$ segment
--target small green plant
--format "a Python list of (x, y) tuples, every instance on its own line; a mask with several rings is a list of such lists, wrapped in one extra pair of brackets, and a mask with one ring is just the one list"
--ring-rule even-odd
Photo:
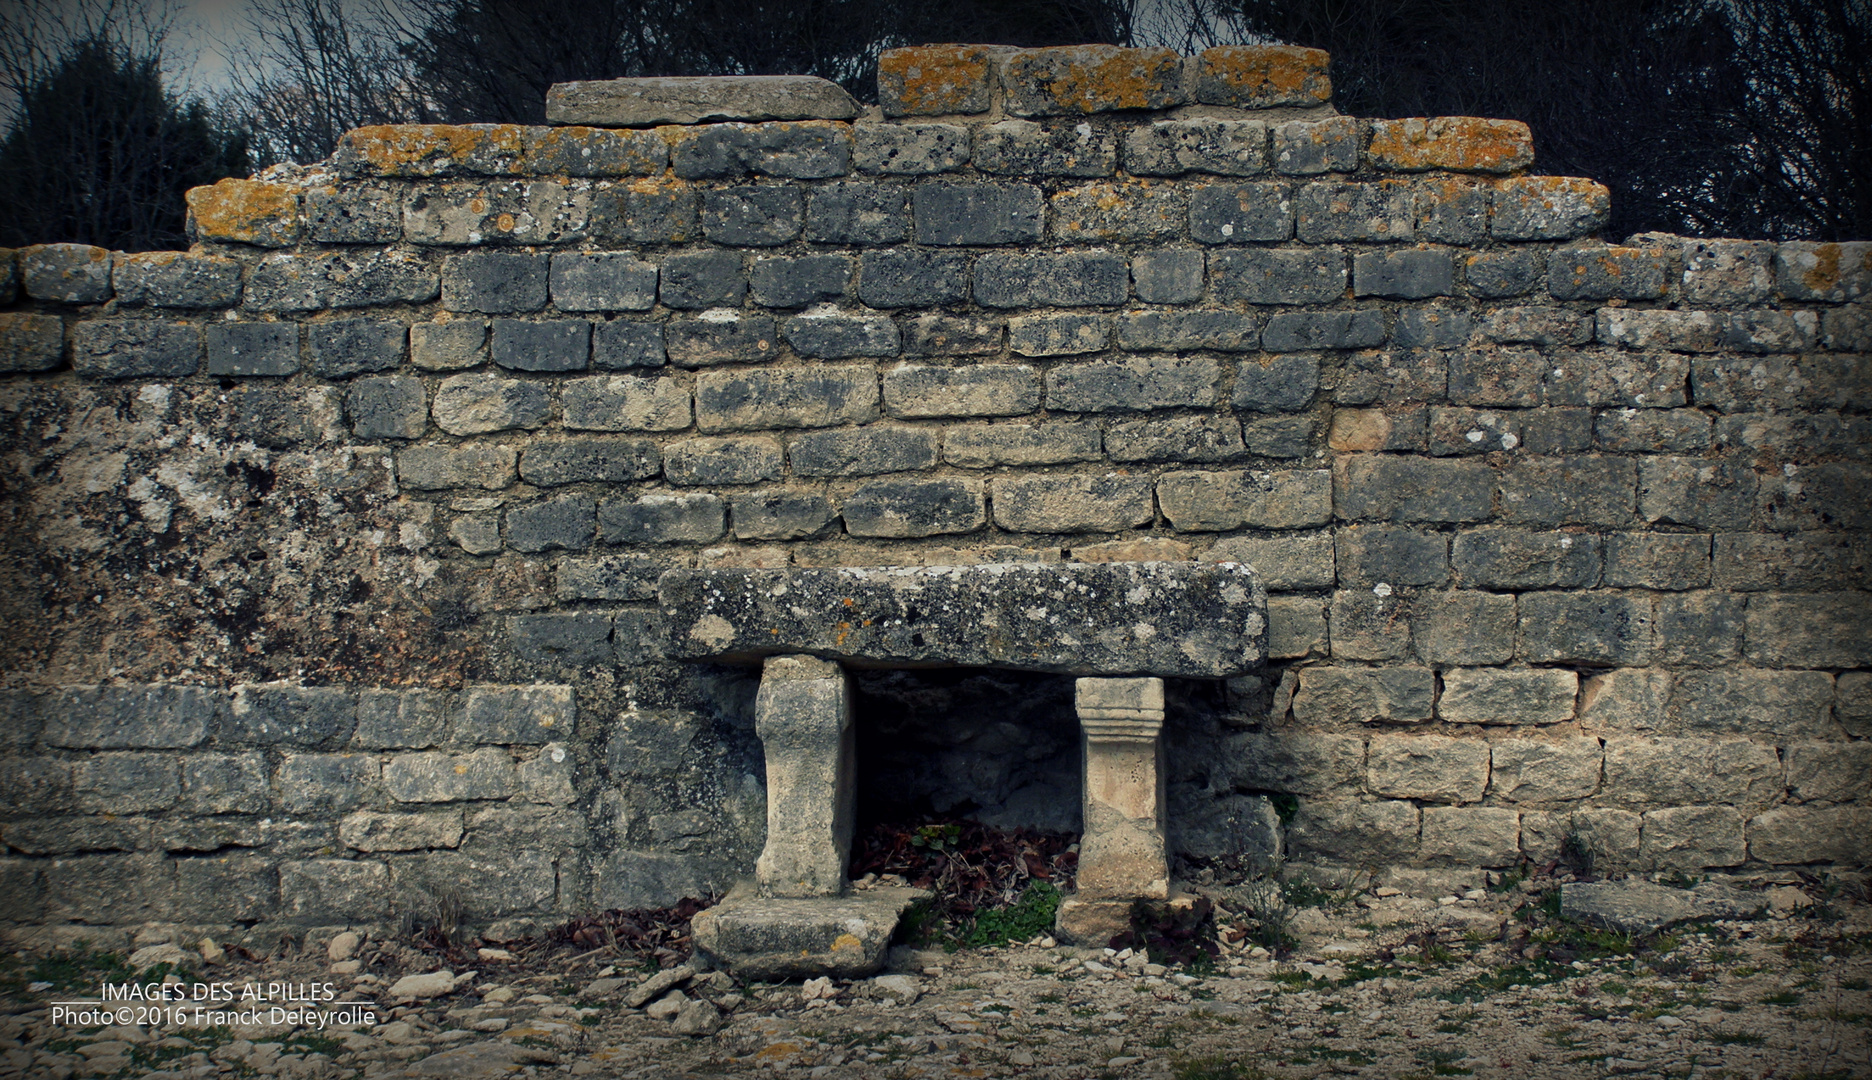
[(1010, 907), (979, 912), (965, 937), (966, 945), (977, 947), (1006, 945), (1010, 940), (1025, 941), (1052, 929), (1061, 897), (1059, 890), (1048, 882), (1035, 880), (1029, 883), (1017, 901)]
[(1802, 995), (1798, 991), (1786, 990), (1767, 994), (1760, 999), (1762, 1004), (1784, 1006), (1790, 1006), (1798, 1004), (1802, 999)]
[(912, 847), (940, 853), (954, 851), (961, 835), (960, 826), (953, 824), (927, 824), (917, 828), (909, 841)]
[(1721, 1045), (1761, 1046), (1766, 1042), (1765, 1037), (1758, 1034), (1740, 1031), (1729, 1031), (1717, 1030), (1711, 1032), (1708, 1037), (1711, 1041)]
[(1173, 1061), (1172, 1080), (1264, 1080), (1266, 1074), (1259, 1068), (1245, 1064), (1234, 1058), (1224, 1055), (1211, 1055), (1198, 1058), (1180, 1058)]
[(1283, 826), (1289, 825), (1297, 813), (1299, 802), (1298, 797), (1291, 794), (1280, 793), (1267, 796), (1268, 801), (1276, 813), (1278, 819)]

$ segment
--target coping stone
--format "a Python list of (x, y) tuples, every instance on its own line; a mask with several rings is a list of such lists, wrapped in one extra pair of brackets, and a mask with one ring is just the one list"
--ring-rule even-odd
[(672, 658), (747, 664), (775, 654), (810, 654), (859, 666), (977, 666), (1086, 675), (1227, 678), (1258, 671), (1266, 658), (1266, 593), (1254, 569), (1239, 563), (1116, 562), (1084, 564), (1007, 563), (949, 567), (717, 568), (670, 570), (658, 581)]
[(841, 88), (828, 80), (809, 76), (724, 76), (637, 78), (559, 83), (551, 87), (546, 99), (546, 117), (550, 124), (604, 127), (642, 127), (666, 124), (687, 125), (725, 121), (848, 120), (858, 116), (858, 104)]

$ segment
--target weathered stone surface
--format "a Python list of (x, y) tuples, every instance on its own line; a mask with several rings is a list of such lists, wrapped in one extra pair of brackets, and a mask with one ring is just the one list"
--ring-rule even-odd
[(566, 384), (563, 394), (563, 421), (567, 428), (608, 431), (673, 431), (688, 428), (693, 420), (690, 389), (677, 379), (628, 376), (577, 379)]
[(43, 702), (39, 710), (45, 721), (42, 736), (49, 746), (91, 749), (179, 749), (195, 746), (207, 736), (224, 704), (222, 695), (209, 687), (178, 686), (121, 687), (68, 687)]
[(1167, 48), (1121, 48), (1109, 45), (1077, 45), (1012, 51), (1000, 61), (1000, 79), (1005, 94), (1004, 107), (1016, 116), (1031, 117), (1078, 115), (1126, 109), (1159, 109), (1184, 102), (1181, 56)]
[[(119, 379), (141, 377), (175, 378), (194, 374), (201, 364), (203, 347), (201, 332), (196, 326), (185, 323), (138, 319), (134, 320), (97, 320), (81, 323), (72, 331), (72, 368), (81, 375), (101, 379)], [(40, 364), (48, 361), (48, 350), (38, 353)]]
[(1219, 367), (1214, 359), (1188, 358), (1139, 358), (1115, 361), (1095, 361), (1056, 366), (1046, 372), (1048, 406), (1068, 412), (1123, 412), (1182, 406), (1210, 406), (1215, 401)]
[(976, 261), (973, 292), (978, 303), (993, 307), (1072, 306), (1114, 305), (1126, 301), (1128, 293), (1128, 273), (1124, 258), (1117, 252), (1095, 251), (1061, 254), (991, 253)]
[(1150, 674), (1204, 678), (1229, 677), (1259, 668), (1265, 639), (1265, 592), (1251, 570), (1236, 564), (1158, 563), (1066, 564), (1047, 566), (1005, 564), (962, 567), (762, 570), (672, 570), (658, 583), (674, 657), (747, 659), (783, 653), (802, 653), (858, 662), (955, 664), (1110, 675)]
[(986, 113), (990, 103), (991, 64), (998, 48), (980, 45), (925, 45), (884, 50), (878, 63), (878, 96), (885, 116)]
[(1410, 862), (1417, 853), (1420, 824), (1419, 810), (1410, 802), (1393, 800), (1366, 802), (1331, 797), (1302, 800), (1289, 826), (1289, 841), (1296, 851), (1315, 853), (1339, 860), (1353, 860), (1391, 865)]
[(931, 894), (915, 889), (877, 889), (847, 897), (800, 899), (734, 898), (698, 914), (693, 923), (696, 947), (720, 965), (745, 979), (776, 980), (822, 977), (861, 978), (879, 971), (899, 919), (908, 907)]
[(1167, 519), (1180, 531), (1224, 531), (1246, 525), (1257, 528), (1287, 529), (1326, 524), (1332, 517), (1331, 477), (1323, 470), (1280, 470), (1240, 472), (1172, 472), (1160, 477), (1157, 489), (1159, 505)]
[(1318, 106), (1331, 101), (1331, 83), (1328, 71), (1328, 53), (1318, 49), (1277, 45), (1221, 46), (1206, 49), (1195, 57), (1188, 74), (1194, 99), (1200, 103), (1251, 109)]
[(1599, 740), (1585, 736), (1567, 736), (1555, 739), (1511, 739), (1494, 742), (1491, 747), (1490, 797), (1510, 800), (1524, 805), (1564, 801), (1592, 796), (1600, 787), (1603, 753)]
[(1872, 853), (1872, 814), (1860, 806), (1836, 807), (1777, 807), (1753, 818), (1747, 824), (1749, 854), (1755, 859), (1774, 864), (1827, 863), (1846, 866), (1864, 865)]
[(916, 242), (935, 245), (993, 245), (1040, 241), (1045, 202), (1040, 188), (1027, 183), (919, 183), (911, 193)]
[(599, 505), (600, 538), (607, 544), (709, 542), (719, 539), (725, 531), (725, 505), (719, 497), (708, 494), (688, 495), (646, 495), (633, 501), (620, 499), (607, 500)]
[(1605, 799), (1622, 804), (1642, 806), (1727, 805), (1762, 806), (1777, 799), (1783, 787), (1783, 767), (1774, 747), (1739, 739), (1712, 739), (1702, 737), (1691, 739), (1607, 738), (1605, 745)]
[(1439, 714), (1446, 722), (1513, 725), (1560, 723), (1574, 718), (1578, 677), (1571, 671), (1540, 669), (1451, 668), (1444, 673), (1444, 690), (1438, 706)]
[(1459, 807), (1437, 806), (1422, 809), (1419, 857), (1426, 862), (1467, 868), (1513, 866), (1520, 860), (1520, 816), (1514, 809), (1491, 807)]
[(1381, 734), (1373, 736), (1367, 754), (1367, 783), (1371, 790), (1383, 796), (1453, 803), (1477, 802), (1483, 795), (1489, 775), (1489, 748), (1478, 741), (1431, 735), (1401, 735)]
[(998, 479), (995, 484), (995, 518), (998, 525), (1011, 531), (1047, 533), (1111, 532), (1147, 524), (1154, 517), (1150, 482), (1148, 477), (1102, 476), (1048, 476)]
[(1608, 189), (1595, 181), (1577, 178), (1534, 176), (1504, 180), (1496, 188), (1491, 219), (1491, 234), (1499, 240), (1562, 240), (1585, 236), (1604, 226), (1610, 214), (1610, 195)]
[(1673, 888), (1635, 879), (1612, 882), (1572, 882), (1561, 885), (1561, 916), (1617, 932), (1637, 935), (1655, 933), (1674, 925), (1699, 919), (1747, 918), (1757, 913), (1762, 905), (1745, 893), (1712, 883), (1688, 890)]
[(807, 656), (778, 655), (766, 658), (755, 702), (756, 730), (762, 741), (767, 774), (767, 827), (765, 845), (755, 864), (756, 883), (763, 898), (839, 897), (848, 886), (845, 870), (853, 837), (855, 805), (853, 694), (849, 676), (835, 664)]
[(64, 340), (63, 323), (57, 316), (10, 312), (0, 314), (0, 372), (36, 372), (56, 369), (63, 360)]
[(535, 428), (544, 424), (550, 416), (550, 399), (544, 385), (536, 382), (500, 378), (490, 375), (474, 373), (453, 376), (443, 381), (437, 390), (431, 408), (436, 425), (452, 435), (472, 435), (505, 430)]
[(1725, 806), (1684, 806), (1648, 811), (1644, 814), (1638, 858), (1638, 865), (1653, 870), (1697, 871), (1740, 864), (1746, 857), (1747, 849), (1742, 815), (1735, 809)]
[(1163, 121), (1133, 128), (1122, 143), (1126, 171), (1135, 176), (1148, 175), (1171, 176), (1194, 172), (1234, 176), (1254, 175), (1267, 171), (1268, 128), (1260, 121), (1198, 119), (1178, 121)]
[(556, 83), (547, 93), (546, 116), (550, 124), (601, 127), (647, 127), (664, 124), (695, 124), (730, 121), (847, 120), (857, 116), (858, 106), (838, 85), (814, 76), (658, 77)]
[(868, 364), (762, 370), (700, 373), (695, 386), (695, 415), (698, 428), (706, 432), (776, 428), (808, 428), (867, 422), (878, 415), (879, 390), (875, 368)]
[(978, 170), (989, 174), (1088, 177), (1110, 176), (1114, 173), (1118, 148), (1109, 133), (1085, 124), (1054, 123), (1045, 125), (1028, 120), (1011, 119), (977, 129), (971, 159)]
[(192, 231), (202, 239), (248, 244), (272, 248), (289, 246), (298, 239), (301, 229), (299, 189), (294, 186), (229, 177), (214, 184), (189, 189), (186, 198)]
[(1378, 168), (1401, 171), (1436, 170), (1506, 174), (1528, 167), (1535, 157), (1529, 127), (1518, 121), (1485, 119), (1470, 117), (1436, 117), (1373, 121), (1368, 156)]
[(1384, 668), (1310, 666), (1302, 668), (1293, 699), (1294, 719), (1306, 724), (1333, 725), (1343, 723), (1414, 722), (1430, 720), (1435, 692), (1435, 677), (1429, 668), (1404, 666)]
[(844, 501), (843, 516), (848, 534), (892, 538), (909, 538), (971, 532), (986, 524), (984, 489), (980, 480), (946, 478), (933, 480), (889, 480), (868, 482), (852, 492)]
[(236, 260), (219, 256), (193, 255), (177, 252), (149, 252), (116, 255), (111, 279), (118, 301), (123, 304), (183, 308), (211, 308), (231, 306), (239, 301), (241, 290), (241, 266)]

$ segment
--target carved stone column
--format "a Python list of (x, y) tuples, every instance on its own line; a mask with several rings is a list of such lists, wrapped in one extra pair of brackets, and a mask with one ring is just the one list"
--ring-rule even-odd
[(1163, 681), (1158, 678), (1081, 678), (1076, 681), (1076, 705), (1083, 732), (1083, 829), (1075, 895), (1062, 903), (1057, 928), (1070, 939), (1096, 945), (1127, 928), (1131, 904), (1139, 899), (1166, 899), (1170, 888), (1164, 826), (1165, 814), (1161, 732), (1164, 715)]
[(833, 897), (845, 893), (854, 825), (854, 804), (852, 696), (847, 676), (838, 664), (808, 656), (779, 656), (766, 659), (756, 702), (756, 729), (765, 749), (768, 817), (765, 848), (756, 862), (756, 881), (761, 897)]

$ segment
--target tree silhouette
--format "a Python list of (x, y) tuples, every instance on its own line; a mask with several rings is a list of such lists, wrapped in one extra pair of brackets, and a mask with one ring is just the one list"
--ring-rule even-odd
[(245, 175), (248, 166), (245, 137), (222, 131), (207, 106), (198, 100), (183, 102), (165, 89), (160, 49), (135, 52), (108, 27), (95, 25), (87, 35), (63, 43), (37, 72), (11, 71), (18, 83), (10, 130), (0, 145), (0, 204), (8, 208), (0, 218), (0, 246), (72, 241), (128, 250), (151, 250), (186, 247), (184, 191), (230, 175)]

